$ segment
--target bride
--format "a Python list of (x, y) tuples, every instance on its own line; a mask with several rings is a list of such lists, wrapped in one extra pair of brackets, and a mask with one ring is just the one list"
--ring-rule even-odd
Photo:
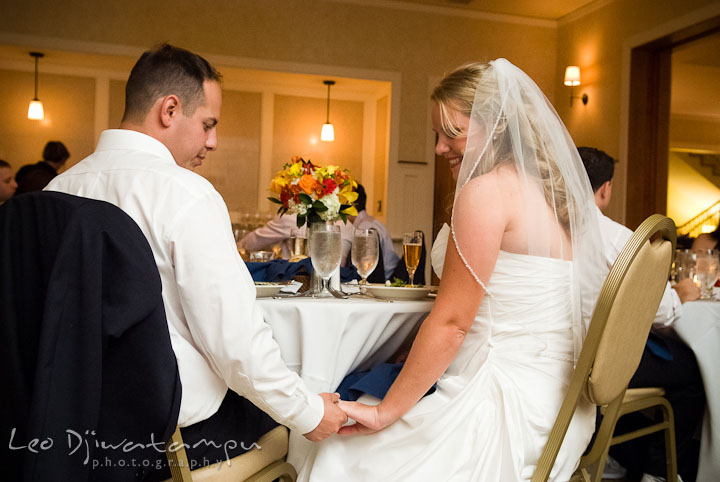
[[(574, 144), (552, 106), (530, 78), (504, 58), (486, 64), (467, 64), (448, 75), (433, 91), (432, 124), (437, 136), (436, 153), (446, 159), (457, 181), (451, 226), (442, 228), (432, 252), (433, 266), (442, 279), (434, 308), (419, 331), (403, 369), (382, 402), (365, 396), (360, 402), (341, 402), (341, 406), (356, 423), (342, 428), (339, 436), (320, 443), (315, 459), (302, 468), (299, 480), (416, 481), (509, 481), (530, 479), (563, 399), (583, 340), (591, 308), (581, 306), (586, 270), (599, 260), (598, 234), (591, 188)], [(587, 404), (578, 408), (550, 478), (568, 481), (593, 433), (595, 408)], [(437, 380), (435, 393), (422, 397)]]

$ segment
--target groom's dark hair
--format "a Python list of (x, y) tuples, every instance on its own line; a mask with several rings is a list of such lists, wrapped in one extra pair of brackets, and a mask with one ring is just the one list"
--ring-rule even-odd
[(614, 165), (616, 160), (603, 151), (595, 148), (587, 147), (579, 147), (578, 150), (591, 184), (593, 192), (597, 192), (600, 187), (607, 182), (612, 180), (614, 173)]

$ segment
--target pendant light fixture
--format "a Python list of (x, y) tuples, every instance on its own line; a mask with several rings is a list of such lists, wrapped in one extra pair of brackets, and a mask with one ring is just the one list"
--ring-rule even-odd
[(40, 120), (44, 119), (44, 111), (42, 103), (38, 98), (38, 59), (44, 57), (44, 54), (39, 52), (30, 52), (30, 56), (35, 57), (35, 86), (34, 97), (31, 101), (28, 108), (28, 119), (33, 120)]
[(329, 120), (329, 113), (330, 91), (330, 87), (336, 83), (332, 80), (324, 80), (323, 83), (328, 86), (327, 101), (327, 114), (326, 123), (323, 125), (321, 133), (321, 141), (325, 141), (330, 142), (334, 141), (334, 129), (332, 125)]

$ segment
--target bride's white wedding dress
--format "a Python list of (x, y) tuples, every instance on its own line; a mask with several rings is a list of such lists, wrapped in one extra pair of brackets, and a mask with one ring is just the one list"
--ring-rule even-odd
[[(310, 461), (304, 466), (299, 480), (388, 482), (409, 481), (491, 481), (504, 482), (530, 479), (563, 399), (573, 368), (573, 343), (571, 325), (572, 262), (500, 251), (496, 265), (475, 320), (456, 357), (438, 382), (436, 392), (422, 399), (400, 419), (382, 431), (366, 436), (332, 437), (320, 443), (314, 463)], [(571, 424), (551, 476), (552, 480), (564, 481), (569, 480), (594, 431), (595, 409), (589, 403), (580, 406)], [(445, 225), (432, 250), (433, 268), (441, 270), (449, 231)]]

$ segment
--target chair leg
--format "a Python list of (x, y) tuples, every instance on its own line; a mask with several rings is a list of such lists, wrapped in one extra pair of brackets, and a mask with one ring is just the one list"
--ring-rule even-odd
[(677, 460), (675, 439), (674, 420), (674, 414), (666, 399), (660, 406), (663, 413), (663, 418), (667, 423), (667, 427), (664, 431), (665, 439), (667, 480), (670, 482), (677, 482), (678, 478)]
[(278, 479), (282, 482), (295, 482), (297, 475), (295, 468), (290, 464), (280, 459), (244, 481), (247, 482), (271, 482)]

